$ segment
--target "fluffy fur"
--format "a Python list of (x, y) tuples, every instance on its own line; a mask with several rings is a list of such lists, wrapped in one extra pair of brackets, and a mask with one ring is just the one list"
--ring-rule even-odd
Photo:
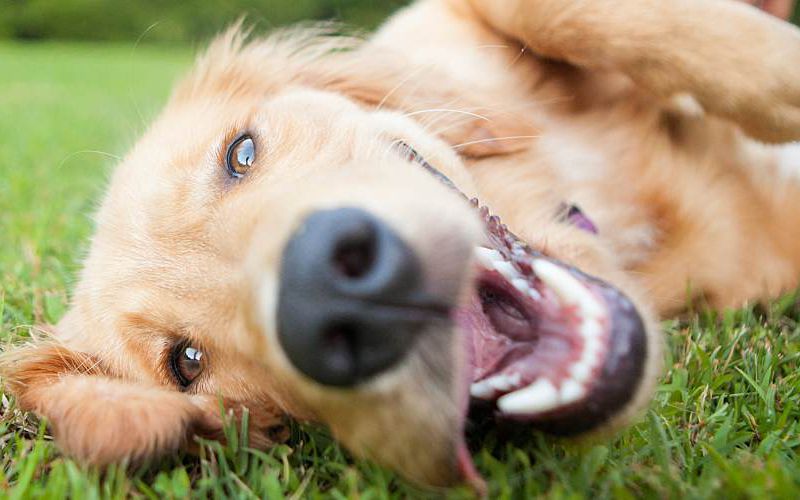
[[(362, 207), (386, 220), (413, 246), (439, 295), (456, 297), (466, 284), (460, 277), (480, 228), (470, 207), (420, 169), (414, 169), (391, 151), (392, 140), (404, 139), (469, 194), (476, 195), (531, 245), (614, 284), (633, 298), (651, 326), (646, 377), (631, 405), (613, 421), (612, 428), (626, 423), (648, 401), (661, 364), (656, 318), (680, 311), (691, 300), (722, 308), (771, 297), (797, 286), (800, 275), (800, 192), (798, 147), (763, 144), (800, 139), (800, 65), (799, 31), (746, 5), (726, 0), (591, 0), (582, 2), (423, 0), (398, 14), (364, 43), (306, 28), (251, 41), (236, 28), (217, 39), (174, 93), (162, 115), (117, 168), (97, 216), (97, 228), (70, 308), (50, 339), (7, 353), (2, 366), (6, 384), (22, 407), (47, 417), (63, 450), (93, 463), (143, 459), (185, 446), (194, 434), (221, 436), (220, 401), (235, 413), (251, 412), (252, 443), (265, 447), (281, 436), (286, 417), (324, 422), (345, 445), (426, 484), (451, 483), (460, 410), (451, 398), (459, 383), (451, 376), (463, 362), (446, 341), (421, 346), (397, 370), (358, 390), (338, 391), (315, 385), (290, 367), (275, 338), (275, 300), (281, 249), (303, 215), (315, 209), (344, 204)], [(167, 351), (181, 338), (201, 347), (208, 361), (198, 381), (182, 393), (166, 366)], [(257, 138), (259, 157), (253, 172), (242, 183), (231, 182), (220, 165), (226, 145), (244, 129)], [(578, 203), (599, 225), (599, 237), (566, 225), (555, 216), (563, 201)]]

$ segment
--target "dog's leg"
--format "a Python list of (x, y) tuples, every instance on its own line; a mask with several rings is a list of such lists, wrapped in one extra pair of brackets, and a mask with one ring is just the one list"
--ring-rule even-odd
[(541, 55), (589, 68), (610, 68), (622, 71), (643, 87), (658, 95), (666, 97), (687, 92), (693, 95), (707, 111), (736, 121), (754, 138), (772, 142), (800, 140), (800, 30), (742, 2), (726, 0), (467, 0), (476, 14), (496, 31), (521, 41)]

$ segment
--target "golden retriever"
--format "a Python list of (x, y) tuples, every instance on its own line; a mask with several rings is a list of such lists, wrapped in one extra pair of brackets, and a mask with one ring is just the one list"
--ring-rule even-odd
[(425, 485), (480, 484), (464, 444), (463, 427), (469, 408), (487, 410), (492, 418), (565, 436), (618, 429), (647, 404), (660, 370), (659, 319), (697, 301), (720, 309), (771, 297), (797, 286), (800, 272), (800, 147), (768, 145), (800, 139), (800, 31), (744, 3), (727, 0), (422, 0), (396, 14), (368, 40), (359, 42), (318, 29), (298, 29), (251, 41), (237, 28), (217, 38), (177, 89), (161, 115), (116, 169), (97, 216), (95, 234), (69, 310), (48, 338), (15, 349), (3, 358), (5, 382), (21, 406), (47, 418), (62, 450), (87, 462), (136, 461), (192, 445), (192, 436), (221, 437), (220, 400), (235, 416), (249, 410), (251, 442), (263, 448), (284, 438), (287, 419), (322, 422), (347, 447)]

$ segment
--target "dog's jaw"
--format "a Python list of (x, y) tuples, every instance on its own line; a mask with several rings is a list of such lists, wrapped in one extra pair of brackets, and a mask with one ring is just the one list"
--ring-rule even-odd
[(648, 360), (648, 331), (632, 301), (612, 286), (534, 250), (509, 231), (487, 208), (481, 208), (481, 215), (485, 222), (488, 243), (475, 249), (476, 275), (473, 293), (454, 313), (456, 323), (470, 342), (471, 374), (470, 394), (475, 408), (489, 408), (496, 418), (521, 422), (558, 434), (579, 434), (604, 426), (630, 404), (640, 387)]

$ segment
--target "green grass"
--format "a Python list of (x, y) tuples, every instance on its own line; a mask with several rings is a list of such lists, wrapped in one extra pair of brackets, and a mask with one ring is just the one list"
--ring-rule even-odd
[[(519, 498), (541, 495), (551, 498), (613, 497), (724, 498), (751, 497), (797, 498), (800, 494), (800, 437), (797, 420), (800, 415), (800, 307), (791, 296), (764, 309), (748, 309), (717, 317), (704, 313), (665, 325), (669, 342), (668, 368), (651, 410), (639, 424), (609, 442), (581, 445), (557, 443), (532, 433), (510, 444), (500, 442), (492, 431), (485, 433), (475, 460), (488, 480), (492, 497)], [(165, 99), (172, 80), (190, 61), (189, 51), (147, 47), (80, 45), (0, 45), (0, 305), (3, 340), (27, 336), (31, 324), (55, 321), (61, 316), (91, 229), (90, 215), (116, 155), (122, 155)], [(202, 457), (174, 457), (141, 469), (88, 469), (60, 455), (41, 426), (29, 415), (20, 414), (4, 397), (0, 422), (0, 453), (6, 497), (168, 497), (342, 497), (378, 498), (422, 495), (388, 471), (352, 459), (317, 428), (295, 428), (290, 444), (265, 452), (250, 450), (231, 425), (228, 446), (204, 442)], [(455, 497), (468, 495), (461, 490), (448, 493)]]

